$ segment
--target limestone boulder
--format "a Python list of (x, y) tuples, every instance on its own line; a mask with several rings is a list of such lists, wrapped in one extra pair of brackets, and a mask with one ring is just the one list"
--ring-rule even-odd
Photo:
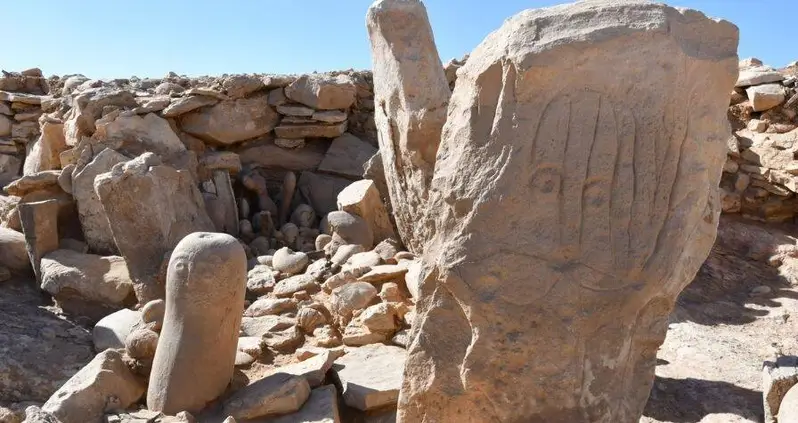
[(250, 294), (258, 296), (267, 294), (272, 291), (277, 282), (275, 276), (275, 270), (266, 265), (256, 265), (255, 267), (248, 271), (247, 278), (247, 290)]
[(374, 244), (374, 233), (371, 227), (367, 221), (359, 216), (343, 211), (335, 211), (327, 214), (327, 221), (333, 234), (333, 240), (337, 237), (346, 244), (352, 244), (361, 245), (368, 249), (372, 248)]
[(107, 147), (101, 151), (88, 163), (79, 169), (75, 169), (72, 174), (72, 194), (77, 204), (78, 212), (84, 236), (92, 251), (101, 254), (114, 254), (118, 252), (106, 213), (94, 188), (94, 181), (97, 176), (110, 171), (116, 164), (129, 161), (128, 157)]
[(118, 149), (126, 150), (132, 154), (138, 155), (148, 151), (152, 152), (164, 158), (180, 153), (186, 150), (184, 145), (171, 127), (168, 121), (153, 113), (142, 116), (131, 114), (120, 114), (113, 119), (109, 114), (96, 122), (96, 131), (92, 137), (107, 143), (116, 143)]
[(42, 289), (51, 294), (59, 305), (65, 312), (92, 317), (98, 319), (113, 311), (136, 304), (136, 300), (131, 279), (124, 258), (117, 256), (106, 257), (80, 253), (72, 250), (62, 249), (45, 254), (41, 259)]
[(283, 373), (278, 373), (259, 380), (238, 391), (224, 402), (224, 414), (231, 416), (236, 419), (251, 419), (295, 412), (300, 409), (310, 395), (311, 389), (304, 377), (291, 375)]
[(759, 112), (768, 110), (781, 104), (785, 99), (785, 92), (781, 84), (767, 84), (748, 87), (750, 88), (745, 89), (752, 107), (755, 112)]
[(219, 100), (211, 96), (199, 95), (190, 95), (192, 96), (187, 96), (174, 100), (162, 111), (162, 115), (165, 117), (173, 118), (196, 110), (207, 106), (211, 106), (217, 104)]
[(293, 275), (303, 273), (309, 262), (307, 254), (300, 252), (295, 252), (287, 247), (283, 247), (275, 252), (272, 259), (272, 267), (276, 270), (286, 274)]
[(29, 272), (32, 270), (30, 260), (26, 248), (25, 237), (23, 233), (7, 228), (0, 228), (0, 265), (16, 272)]
[(759, 65), (742, 67), (739, 72), (738, 80), (735, 84), (735, 87), (744, 87), (779, 82), (784, 79), (784, 75), (783, 75), (775, 69), (769, 66), (765, 66), (760, 63)]
[(335, 124), (309, 123), (288, 124), (284, 121), (281, 125), (274, 128), (275, 135), (280, 138), (289, 139), (322, 138), (335, 138), (344, 134), (347, 128), (347, 122)]
[(31, 147), (26, 157), (23, 171), (25, 175), (33, 174), (45, 170), (59, 169), (62, 167), (60, 161), (60, 154), (67, 149), (66, 141), (64, 135), (62, 123), (56, 123), (48, 121), (44, 121), (41, 125), (41, 134)]
[(19, 177), (21, 168), (23, 163), (20, 159), (12, 155), (0, 154), (0, 186), (5, 186), (7, 185)]
[(361, 410), (372, 410), (396, 405), (399, 395), (399, 390), (402, 385), (404, 364), (405, 364), (405, 350), (399, 347), (383, 345), (371, 345), (355, 349), (335, 361), (332, 368), (341, 385), (344, 402), (349, 406)]
[(262, 315), (264, 316), (252, 317), (243, 317), (241, 324), (241, 333), (250, 337), (262, 337), (264, 334), (278, 332), (294, 326), (295, 322), (294, 320), (286, 317), (271, 315)]
[(364, 309), (377, 297), (378, 293), (377, 289), (371, 284), (364, 282), (352, 282), (332, 290), (332, 294), (330, 300), (330, 311), (341, 317), (345, 322), (351, 318), (354, 311)]
[(390, 220), (387, 209), (382, 201), (376, 185), (372, 180), (365, 179), (352, 183), (338, 194), (337, 203), (338, 209), (360, 217), (366, 221), (374, 235), (375, 239), (380, 241), (388, 239), (397, 238), (397, 235)]
[(339, 137), (334, 139), (326, 153), (324, 159), (319, 165), (318, 171), (348, 178), (358, 178), (362, 177), (364, 166), (372, 156), (379, 151), (372, 145), (349, 133), (345, 133)]
[[(714, 242), (721, 207), (717, 188), (726, 154), (728, 97), (737, 79), (738, 28), (728, 22), (709, 19), (699, 12), (636, 0), (610, 2), (586, 2), (522, 12), (509, 19), (476, 48), (458, 74), (426, 204), (427, 218), (414, 224), (431, 229), (432, 238), (424, 238), (423, 275), (398, 408), (398, 421), (639, 421), (653, 382), (657, 348), (663, 341), (676, 295), (692, 280)], [(387, 32), (378, 26), (400, 22), (401, 12), (421, 2), (382, 0), (368, 12), (373, 35)], [(502, 392), (502, 407), (494, 407), (488, 393)], [(380, 69), (375, 67), (376, 94), (380, 93)], [(375, 64), (384, 56), (377, 50)]]
[(281, 299), (264, 297), (253, 302), (244, 312), (244, 317), (256, 317), (268, 315), (278, 315), (288, 311), (295, 310), (297, 306), (295, 302), (288, 298), (283, 298)]
[(61, 172), (57, 170), (51, 170), (47, 171), (42, 171), (24, 176), (5, 186), (4, 189), (7, 194), (22, 197), (28, 194), (38, 191), (42, 191), (58, 187), (58, 179)]
[(229, 145), (246, 140), (259, 137), (272, 131), (279, 121), (280, 115), (268, 105), (268, 98), (266, 92), (249, 97), (223, 101), (209, 108), (191, 112), (180, 117), (180, 125), (184, 131), (208, 141), (224, 145)]
[(109, 172), (101, 174), (95, 178), (94, 187), (106, 214), (116, 245), (128, 265), (138, 300), (143, 304), (151, 300), (164, 297), (164, 286), (158, 283), (157, 278), (165, 253), (174, 248), (183, 237), (194, 232), (214, 231), (214, 225), (206, 213), (202, 197), (189, 171), (180, 171), (165, 165), (152, 153), (146, 153), (133, 160), (118, 164)]
[(42, 406), (42, 410), (53, 414), (63, 423), (103, 423), (105, 412), (117, 409), (125, 409), (134, 403), (141, 397), (145, 390), (144, 383), (133, 375), (123, 360), (121, 352), (109, 349), (100, 353), (88, 364), (70, 379)]
[(431, 229), (419, 222), (419, 216), (426, 205), (442, 128), (446, 120), (447, 107), (451, 93), (435, 43), (425, 7), (421, 1), (386, 1), (376, 1), (369, 10), (366, 19), (372, 54), (374, 86), (374, 103), (383, 105), (374, 109), (384, 172), (398, 231), (403, 243), (413, 252), (420, 254)]
[(308, 398), (300, 410), (294, 413), (276, 417), (269, 421), (271, 423), (339, 423), (342, 421), (339, 414), (337, 390), (334, 385), (326, 385), (312, 390)]
[(136, 325), (142, 322), (142, 312), (128, 309), (121, 309), (104, 317), (96, 323), (92, 331), (92, 337), (95, 349), (98, 353), (110, 348), (115, 349), (123, 349), (125, 346), (125, 341)]
[(350, 76), (343, 74), (335, 76), (320, 74), (311, 74), (309, 75), (303, 75), (285, 87), (285, 95), (290, 99), (313, 108), (323, 110), (348, 109), (355, 101), (357, 91), (354, 82)]
[(320, 287), (313, 276), (305, 274), (299, 274), (282, 280), (275, 285), (273, 292), (274, 295), (279, 298), (291, 297), (295, 293), (301, 291), (305, 291), (309, 293), (314, 293), (319, 291)]
[(262, 79), (251, 75), (232, 75), (222, 79), (222, 87), (228, 96), (234, 99), (246, 97), (246, 96), (255, 92), (266, 88), (266, 87)]

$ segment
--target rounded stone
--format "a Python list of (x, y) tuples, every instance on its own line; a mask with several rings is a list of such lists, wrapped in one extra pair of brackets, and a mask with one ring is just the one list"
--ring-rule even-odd
[(291, 216), (290, 221), (296, 225), (301, 228), (308, 228), (312, 226), (316, 219), (316, 214), (313, 208), (306, 204), (299, 204), (293, 212)]
[(318, 252), (319, 251), (323, 250), (326, 245), (329, 244), (332, 239), (331, 235), (325, 234), (321, 234), (316, 237), (315, 242), (315, 248)]
[(374, 246), (374, 235), (372, 230), (366, 221), (358, 216), (342, 211), (334, 211), (327, 214), (328, 224), (333, 232), (343, 239), (346, 243), (363, 245), (368, 249)]
[(125, 341), (125, 349), (128, 355), (133, 358), (139, 360), (147, 360), (153, 358), (155, 355), (159, 337), (158, 333), (146, 328), (139, 328), (131, 332), (127, 337)]
[(295, 252), (287, 247), (284, 247), (276, 251), (272, 259), (272, 264), (275, 269), (283, 273), (290, 274), (298, 274), (304, 271), (309, 262), (307, 254), (300, 252)]
[(142, 314), (142, 321), (146, 323), (153, 323), (157, 331), (162, 327), (165, 310), (165, 301), (162, 299), (157, 299), (151, 301), (144, 305), (141, 310)]

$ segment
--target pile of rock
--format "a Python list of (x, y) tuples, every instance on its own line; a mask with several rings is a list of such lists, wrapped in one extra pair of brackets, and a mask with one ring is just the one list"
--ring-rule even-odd
[(49, 92), (49, 85), (42, 75), (41, 70), (34, 68), (18, 73), (11, 73), (3, 71), (0, 81), (0, 185), (5, 185), (13, 180), (22, 170), (22, 163), (26, 154), (37, 154), (35, 141), (41, 132), (40, 125), (37, 121), (43, 114), (42, 108), (52, 107), (50, 102), (41, 96)]
[(758, 59), (751, 58), (741, 61), (739, 77), (732, 95), (729, 116), (734, 135), (728, 142), (727, 160), (721, 184), (723, 211), (727, 213), (741, 213), (743, 217), (761, 221), (776, 222), (792, 221), (798, 211), (798, 161), (795, 154), (798, 149), (798, 93), (796, 87), (798, 76), (791, 69), (778, 70), (762, 64)]

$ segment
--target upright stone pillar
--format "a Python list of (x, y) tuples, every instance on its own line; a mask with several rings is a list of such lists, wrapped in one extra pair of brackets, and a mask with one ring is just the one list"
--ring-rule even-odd
[[(669, 314), (680, 291), (691, 281), (713, 244), (720, 212), (718, 185), (725, 154), (727, 96), (736, 81), (738, 30), (732, 23), (708, 19), (701, 13), (638, 0), (591, 1), (519, 13), (483, 41), (459, 71), (430, 186), (426, 218), (416, 210), (415, 218), (432, 229), (424, 247), (420, 296), (399, 401), (398, 422), (638, 422), (653, 382), (656, 353), (665, 336)], [(417, 1), (383, 0), (371, 7), (370, 22), (388, 7), (400, 11)], [(390, 48), (400, 52), (427, 39), (427, 35), (407, 35)], [(393, 66), (396, 80), (420, 79), (400, 66)], [(374, 61), (387, 60), (384, 48), (374, 47)], [(387, 37), (373, 32), (388, 31), (370, 24), (371, 39)], [(375, 84), (387, 67), (375, 66)]]
[(178, 243), (171, 256), (167, 272), (165, 314), (149, 380), (147, 403), (149, 409), (173, 415), (181, 411), (197, 412), (224, 392), (233, 375), (246, 286), (247, 264), (245, 252), (237, 239), (227, 234), (199, 232), (186, 236)]
[(19, 209), (21, 224), (25, 237), (26, 247), (36, 279), (38, 285), (42, 283), (40, 265), (41, 259), (45, 254), (59, 249), (58, 219), (59, 205), (58, 200), (53, 199), (38, 202), (20, 203)]
[(385, 175), (397, 228), (404, 244), (414, 253), (420, 254), (432, 228), (417, 219), (425, 208), (442, 129), (445, 122), (447, 106), (451, 94), (437, 50), (425, 7), (420, 0), (381, 0), (375, 2), (368, 11), (367, 27), (371, 43), (375, 99), (375, 119)]

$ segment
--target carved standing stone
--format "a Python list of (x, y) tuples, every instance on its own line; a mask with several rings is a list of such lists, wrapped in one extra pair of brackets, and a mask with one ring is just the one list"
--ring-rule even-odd
[[(519, 13), (486, 38), (458, 73), (426, 206), (412, 211), (418, 221), (424, 209), (434, 237), (426, 241), (419, 298), (399, 403), (398, 422), (638, 422), (653, 382), (656, 353), (663, 340), (676, 296), (692, 279), (713, 245), (720, 209), (717, 188), (725, 155), (727, 97), (736, 80), (738, 29), (728, 22), (711, 20), (700, 13), (637, 0), (591, 1)], [(371, 22), (391, 3), (397, 10), (415, 1), (378, 1), (368, 15)], [(397, 65), (398, 80), (416, 80), (415, 74)], [(375, 66), (375, 81), (385, 81), (385, 67)], [(375, 62), (390, 60), (376, 47)], [(373, 40), (389, 29), (371, 28)]]
[(229, 234), (198, 232), (188, 235), (179, 242), (171, 256), (167, 273), (166, 307), (164, 319), (149, 381), (147, 404), (149, 409), (172, 415), (185, 410), (192, 412), (200, 410), (223, 393), (233, 374), (246, 285), (247, 263), (245, 252), (239, 242)]
[(418, 219), (418, 214), (425, 206), (443, 126), (446, 120), (447, 105), (451, 94), (437, 50), (424, 5), (418, 0), (378, 0), (369, 9), (366, 21), (371, 44), (375, 100), (375, 120), (378, 130), (380, 150), (397, 228), (404, 244), (414, 253), (421, 253), (424, 241), (429, 237), (431, 228)]

